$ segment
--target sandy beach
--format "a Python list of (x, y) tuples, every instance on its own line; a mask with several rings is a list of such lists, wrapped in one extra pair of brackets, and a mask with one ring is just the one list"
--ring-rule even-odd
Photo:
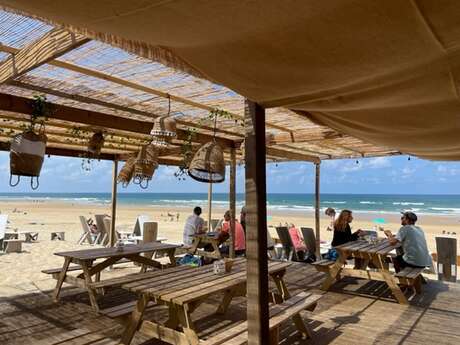
[[(23, 243), (23, 253), (0, 254), (0, 296), (38, 290), (44, 291), (54, 287), (55, 281), (40, 271), (43, 269), (60, 267), (63, 263), (62, 258), (52, 254), (56, 252), (75, 249), (90, 248), (90, 245), (78, 245), (77, 241), (81, 233), (81, 227), (78, 216), (92, 217), (96, 214), (110, 214), (110, 207), (105, 205), (37, 200), (17, 201), (0, 202), (0, 210), (2, 214), (8, 214), (9, 220), (7, 231), (30, 231), (39, 233), (38, 243)], [(137, 215), (146, 214), (159, 223), (159, 236), (168, 238), (168, 242), (181, 243), (183, 226), (186, 218), (191, 212), (191, 208), (186, 207), (164, 208), (156, 206), (120, 205), (117, 209), (117, 228), (132, 229)], [(418, 224), (422, 227), (425, 232), (430, 252), (435, 252), (435, 236), (445, 233), (454, 233), (459, 240), (460, 226), (458, 217), (446, 216), (420, 215)], [(298, 226), (314, 227), (314, 215), (310, 211), (269, 211), (268, 224), (272, 236), (276, 237), (275, 226), (286, 223), (292, 223)], [(354, 213), (353, 229), (372, 229), (375, 214)], [(389, 214), (384, 216), (387, 222), (384, 227), (395, 232), (399, 229), (399, 216), (395, 214)], [(332, 232), (325, 230), (329, 220), (322, 214), (321, 221), (321, 238), (327, 240), (332, 240)], [(50, 234), (54, 231), (65, 231), (65, 241), (50, 241)], [(213, 218), (219, 218), (226, 210), (221, 207), (215, 207), (213, 211)], [(168, 213), (173, 214), (175, 217), (168, 217)], [(201, 205), (205, 211), (207, 205)], [(207, 219), (206, 212), (202, 216)]]

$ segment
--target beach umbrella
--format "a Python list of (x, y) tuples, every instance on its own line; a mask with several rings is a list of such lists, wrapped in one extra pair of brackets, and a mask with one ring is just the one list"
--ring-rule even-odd
[(373, 223), (378, 224), (386, 224), (386, 220), (383, 218), (375, 218), (374, 220), (373, 218)]

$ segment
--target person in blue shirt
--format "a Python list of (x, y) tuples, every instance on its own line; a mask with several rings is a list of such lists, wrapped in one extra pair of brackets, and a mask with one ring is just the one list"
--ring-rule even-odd
[(431, 265), (431, 258), (429, 254), (425, 237), (423, 230), (418, 226), (415, 225), (417, 218), (416, 214), (412, 212), (403, 212), (401, 219), (401, 227), (396, 235), (394, 235), (387, 229), (385, 233), (393, 245), (400, 243), (402, 248), (402, 254), (396, 256), (393, 260), (395, 271), (397, 272), (406, 267), (424, 268)]

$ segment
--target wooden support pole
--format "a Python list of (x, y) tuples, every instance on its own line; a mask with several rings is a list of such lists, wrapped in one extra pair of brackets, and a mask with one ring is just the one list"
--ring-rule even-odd
[(112, 185), (111, 206), (111, 218), (110, 235), (109, 239), (110, 247), (114, 247), (116, 238), (115, 226), (116, 218), (116, 214), (117, 192), (117, 184), (118, 164), (118, 160), (114, 160), (113, 163)]
[(208, 185), (208, 231), (209, 231), (213, 230), (211, 228), (212, 208), (212, 183), (211, 181)]
[(258, 103), (246, 100), (245, 105), (245, 132), (246, 138), (245, 143), (246, 205), (247, 209), (246, 224), (247, 282), (247, 297), (248, 345), (264, 345), (269, 337), (268, 279), (267, 246), (266, 201), (266, 157), (265, 134), (265, 111)]
[(316, 254), (317, 260), (321, 260), (320, 247), (320, 163), (315, 163), (315, 221), (316, 243)]
[(230, 211), (231, 215), (230, 232), (230, 249), (229, 253), (231, 259), (235, 257), (235, 230), (236, 208), (236, 155), (235, 148), (231, 148), (230, 155), (231, 155), (230, 168), (230, 178), (229, 195)]

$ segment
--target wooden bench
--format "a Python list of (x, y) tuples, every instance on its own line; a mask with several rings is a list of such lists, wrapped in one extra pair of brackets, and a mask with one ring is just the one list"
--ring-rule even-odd
[(324, 259), (322, 260), (321, 260), (311, 263), (311, 265), (315, 266), (316, 269), (321, 272), (326, 272), (328, 271), (330, 266), (336, 263), (334, 262), (336, 261), (326, 260), (328, 259)]
[[(303, 310), (313, 311), (317, 304), (317, 302), (322, 296), (306, 292), (302, 292), (279, 304), (272, 305), (269, 310), (270, 314), (269, 326), (270, 330), (270, 337), (269, 344), (272, 345), (278, 344), (279, 338), (279, 325), (290, 318), (292, 318), (299, 332), (305, 337), (311, 338), (312, 336), (310, 329), (308, 327), (303, 321), (299, 313)], [(242, 345), (247, 343), (248, 338), (247, 325), (247, 320), (234, 326), (204, 341), (200, 341), (200, 345)]]
[[(47, 269), (40, 271), (43, 273), (52, 275), (54, 279), (58, 279), (60, 272), (62, 271), (62, 267), (57, 268)], [(70, 265), (67, 271), (75, 271), (82, 270), (81, 266), (79, 265)], [(119, 264), (128, 263), (132, 262), (130, 260), (126, 259), (122, 259), (114, 263), (114, 265)]]
[(421, 287), (423, 280), (422, 272), (425, 268), (415, 268), (407, 267), (395, 274), (395, 277), (399, 280), (400, 284), (408, 286), (414, 288), (416, 293), (421, 293)]

